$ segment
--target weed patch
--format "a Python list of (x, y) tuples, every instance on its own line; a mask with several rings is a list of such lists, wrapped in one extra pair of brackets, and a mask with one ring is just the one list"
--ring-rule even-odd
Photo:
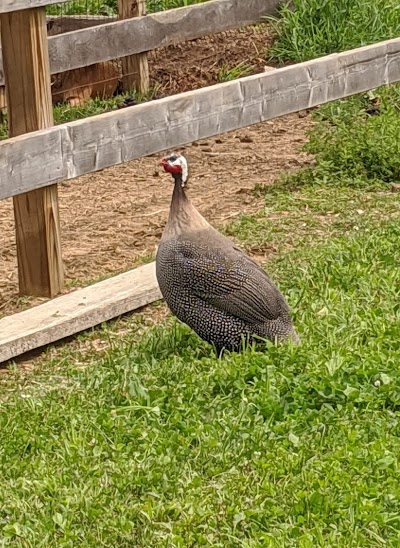
[(367, 3), (363, 0), (294, 0), (290, 3), (285, 3), (280, 10), (280, 18), (272, 20), (278, 37), (269, 53), (270, 58), (283, 63), (289, 61), (299, 62), (385, 40), (398, 37), (400, 33), (400, 7), (397, 0), (371, 0)]

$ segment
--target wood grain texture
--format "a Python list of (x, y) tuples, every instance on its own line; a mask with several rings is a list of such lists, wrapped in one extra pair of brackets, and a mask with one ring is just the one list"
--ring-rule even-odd
[[(41, 9), (22, 11), (1, 16), (1, 36), (7, 85), (6, 84), (9, 136), (16, 136), (54, 125), (53, 121), (45, 12)], [(14, 197), (14, 210), (16, 233), (20, 295), (54, 296), (63, 288), (63, 271), (61, 255), (60, 233), (57, 186), (53, 185)], [(25, 160), (30, 161), (29, 154)]]
[(0, 14), (3, 13), (15, 12), (21, 10), (32, 8), (44, 7), (48, 5), (68, 2), (70, 0), (0, 0)]
[[(4, 117), (6, 110), (7, 103), (6, 98), (6, 90), (4, 85), (0, 85), (0, 123), (4, 123), (5, 120)], [(0, 63), (2, 63), (1, 50), (0, 48)], [(1, 17), (0, 19), (0, 37), (1, 35)], [(0, 45), (1, 43), (1, 37), (0, 39)]]
[[(110, 23), (50, 37), (49, 44), (50, 69), (53, 74), (147, 51), (226, 30), (233, 29), (262, 21), (263, 16), (276, 14), (280, 0), (215, 0), (210, 0), (205, 3), (166, 11), (135, 18)], [(1, 69), (1, 51), (0, 53), (0, 85), (4, 83), (4, 76)]]
[(7, 104), (6, 99), (6, 93), (5, 86), (0, 86), (0, 110), (6, 109)]
[(155, 263), (151, 263), (112, 278), (93, 285), (56, 298), (51, 301), (15, 315), (0, 319), (0, 363), (29, 351), (67, 337), (160, 299), (161, 295), (155, 275)]
[(400, 38), (376, 44), (267, 72), (153, 101), (62, 125), (30, 135), (8, 140), (0, 144), (0, 199), (38, 188), (145, 156), (174, 148), (195, 141), (295, 112), (391, 83), (400, 81)]
[[(123, 91), (130, 91), (134, 89), (144, 96), (149, 88), (149, 70), (147, 56), (147, 52), (126, 56), (121, 59), (122, 69), (122, 85)], [(118, 0), (118, 9), (120, 19), (127, 19), (146, 15), (146, 9), (145, 0)]]

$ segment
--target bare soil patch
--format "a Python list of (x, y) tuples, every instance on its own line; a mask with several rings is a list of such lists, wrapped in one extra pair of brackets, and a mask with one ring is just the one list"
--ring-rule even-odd
[(245, 74), (255, 74), (263, 72), (266, 64), (265, 59), (273, 41), (273, 33), (268, 25), (263, 24), (217, 34), (156, 50), (149, 55), (149, 68), (152, 85), (159, 88), (158, 95), (169, 95), (219, 83), (221, 75), (240, 64), (249, 69)]

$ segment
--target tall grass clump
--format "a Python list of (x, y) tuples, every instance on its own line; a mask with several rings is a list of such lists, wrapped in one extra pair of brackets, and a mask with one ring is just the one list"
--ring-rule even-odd
[(280, 18), (274, 21), (277, 34), (277, 39), (270, 52), (270, 57), (280, 62), (291, 61), (300, 62), (332, 53), (350, 49), (400, 36), (400, 3), (396, 0), (293, 0), (290, 4), (284, 4), (280, 10)]
[(385, 183), (400, 183), (400, 87), (395, 85), (380, 88), (373, 93), (327, 104), (314, 111), (313, 117), (316, 122), (309, 134), (309, 140), (303, 150), (313, 155), (316, 161), (314, 165), (295, 174), (293, 179), (299, 182), (313, 181), (319, 183), (358, 186), (368, 186)]

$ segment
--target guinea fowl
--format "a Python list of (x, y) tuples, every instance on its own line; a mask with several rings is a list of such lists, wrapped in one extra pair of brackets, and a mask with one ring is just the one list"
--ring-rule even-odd
[(188, 167), (185, 157), (174, 153), (160, 160), (165, 171), (170, 172), (175, 180), (169, 216), (156, 256), (156, 275), (162, 295), (173, 314), (181, 321), (193, 329), (201, 338), (214, 345), (218, 352), (224, 350), (239, 351), (245, 341), (258, 344), (266, 339), (275, 342), (291, 339), (295, 344), (300, 341), (293, 327), (288, 306), (283, 296), (261, 267), (247, 256), (230, 241), (211, 226), (196, 209), (186, 195), (184, 188), (188, 178)]

